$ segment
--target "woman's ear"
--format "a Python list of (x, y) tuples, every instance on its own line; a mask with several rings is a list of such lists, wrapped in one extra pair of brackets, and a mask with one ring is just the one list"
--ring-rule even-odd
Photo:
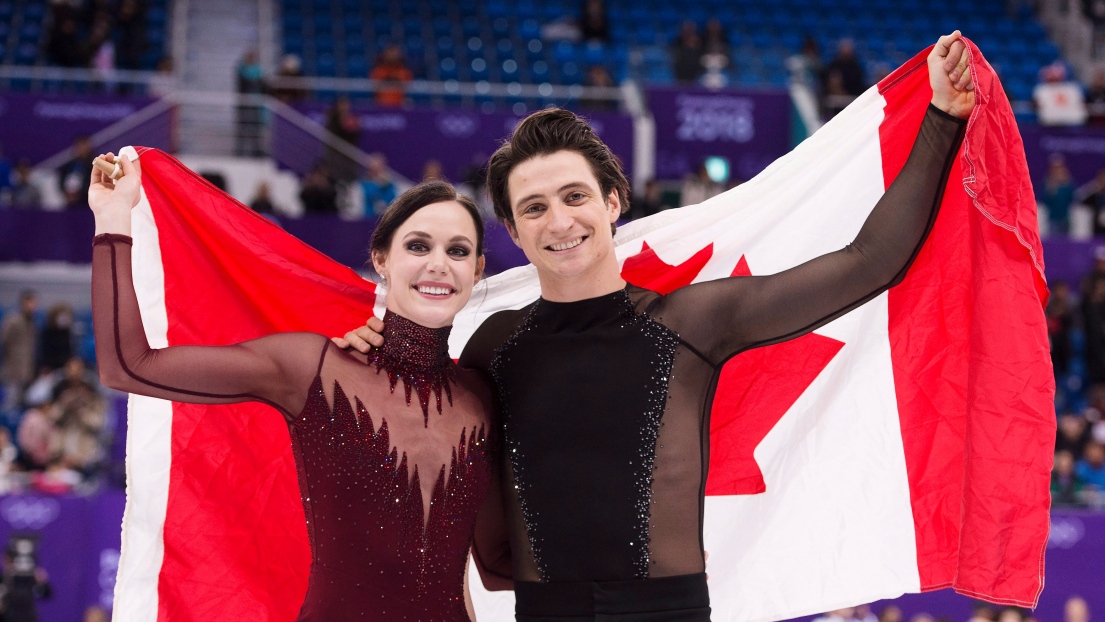
[(386, 271), (386, 263), (387, 255), (384, 251), (374, 250), (371, 253), (373, 267), (377, 274), (381, 276), (386, 283), (387, 279), (385, 271)]
[(486, 263), (485, 256), (481, 255), (477, 261), (475, 273), (475, 279), (474, 283), (478, 283), (483, 277)]

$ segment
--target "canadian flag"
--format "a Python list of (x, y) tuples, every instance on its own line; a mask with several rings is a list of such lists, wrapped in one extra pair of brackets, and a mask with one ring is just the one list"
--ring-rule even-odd
[[(1033, 607), (1042, 589), (1054, 434), (1053, 381), (1043, 309), (1047, 296), (1033, 195), (1016, 123), (995, 73), (971, 43), (977, 103), (932, 233), (903, 283), (810, 335), (743, 354), (726, 364), (713, 405), (705, 532), (714, 620), (743, 621), (782, 619), (914, 592), (947, 588), (995, 602)], [(116, 620), (294, 620), (305, 593), (310, 553), (286, 424), (279, 414), (262, 405), (197, 406), (131, 396), (127, 452), (128, 494), (115, 604)], [(625, 280), (663, 292), (698, 281), (780, 271), (848, 244), (905, 162), (930, 98), (925, 51), (872, 88), (810, 138), (749, 182), (699, 205), (668, 211), (621, 227), (615, 242)], [(231, 343), (279, 331), (306, 330), (337, 336), (381, 309), (383, 292), (217, 190), (163, 152), (141, 149), (144, 197), (134, 213), (134, 278), (150, 345)], [(498, 310), (523, 307), (540, 295), (535, 270), (527, 265), (487, 279), (455, 322), (451, 346), (455, 357), (479, 323)], [(512, 594), (485, 592), (471, 571), (478, 620), (513, 620)]]

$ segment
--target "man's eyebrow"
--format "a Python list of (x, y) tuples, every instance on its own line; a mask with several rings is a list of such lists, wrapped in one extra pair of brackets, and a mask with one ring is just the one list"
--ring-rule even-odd
[[(589, 186), (584, 182), (580, 181), (576, 181), (566, 184), (557, 190), (558, 194), (572, 188), (577, 188), (589, 189)], [(541, 199), (544, 195), (537, 193), (533, 193), (521, 199), (515, 203), (515, 207), (534, 199)]]

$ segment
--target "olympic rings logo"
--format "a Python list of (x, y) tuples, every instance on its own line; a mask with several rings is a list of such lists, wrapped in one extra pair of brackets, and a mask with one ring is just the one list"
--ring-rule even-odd
[(466, 138), (473, 135), (479, 128), (479, 124), (478, 119), (470, 115), (448, 113), (439, 115), (436, 120), (436, 125), (443, 135), (454, 138)]
[(1073, 547), (1081, 541), (1085, 535), (1085, 527), (1082, 521), (1076, 517), (1053, 517), (1051, 521), (1051, 527), (1047, 546), (1050, 548), (1056, 548), (1069, 549)]
[(10, 497), (0, 502), (0, 514), (8, 524), (17, 529), (31, 529), (36, 530), (41, 529), (53, 522), (60, 515), (60, 504), (55, 499), (41, 498), (32, 498)]

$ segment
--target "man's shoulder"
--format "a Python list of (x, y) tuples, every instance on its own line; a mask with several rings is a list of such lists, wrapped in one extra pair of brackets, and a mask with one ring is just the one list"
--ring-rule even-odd
[(532, 304), (520, 309), (511, 309), (495, 312), (482, 322), (468, 341), (460, 360), (462, 366), (480, 369), (488, 369), (495, 354), (508, 338), (519, 328), (533, 306)]

